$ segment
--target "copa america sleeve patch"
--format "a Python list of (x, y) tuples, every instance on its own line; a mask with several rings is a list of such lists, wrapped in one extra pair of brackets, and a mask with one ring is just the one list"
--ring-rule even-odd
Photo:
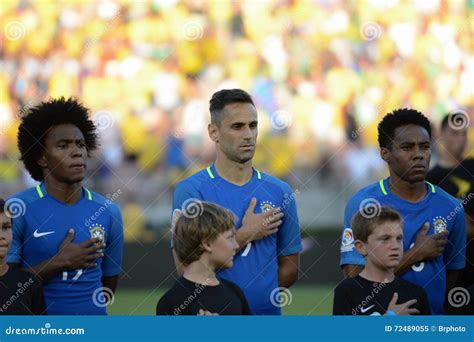
[(353, 250), (354, 248), (354, 240), (353, 233), (351, 228), (345, 228), (343, 231), (341, 245), (341, 252), (349, 252)]

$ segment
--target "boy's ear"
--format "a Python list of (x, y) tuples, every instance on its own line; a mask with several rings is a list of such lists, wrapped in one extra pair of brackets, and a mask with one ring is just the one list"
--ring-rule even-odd
[(366, 248), (365, 243), (360, 240), (356, 240), (354, 243), (354, 245), (356, 249), (362, 256), (366, 257), (368, 253)]
[(204, 250), (205, 251), (211, 253), (212, 251), (212, 246), (210, 242), (208, 241), (204, 241), (202, 242), (202, 246)]

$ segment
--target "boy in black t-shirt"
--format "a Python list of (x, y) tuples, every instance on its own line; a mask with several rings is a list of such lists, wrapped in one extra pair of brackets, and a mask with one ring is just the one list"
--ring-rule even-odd
[(179, 259), (186, 267), (182, 277), (178, 279), (174, 285), (159, 301), (156, 310), (156, 315), (250, 315), (250, 310), (246, 299), (241, 289), (233, 283), (216, 277), (215, 271), (219, 269), (232, 267), (233, 259), (238, 247), (235, 237), (234, 217), (231, 212), (213, 203), (195, 200), (194, 204), (186, 206), (189, 210), (184, 210), (174, 225), (173, 234), (173, 245)]
[(398, 212), (388, 207), (378, 207), (377, 213), (365, 212), (363, 208), (353, 216), (352, 225), (356, 250), (366, 258), (366, 264), (363, 270), (356, 277), (344, 279), (335, 289), (333, 315), (410, 315), (415, 314), (430, 315), (431, 311), (425, 291), (420, 287), (395, 276), (394, 271), (401, 261), (403, 254), (403, 233), (402, 220)]
[(9, 249), (12, 243), (12, 230), (11, 211), (5, 207), (5, 201), (0, 198), (0, 315), (42, 315), (46, 313), (43, 291), (39, 280), (32, 274), (15, 267), (10, 267), (6, 262), (6, 257)]

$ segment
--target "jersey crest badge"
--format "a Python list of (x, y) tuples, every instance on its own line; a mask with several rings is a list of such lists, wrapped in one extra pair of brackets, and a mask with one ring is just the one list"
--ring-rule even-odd
[(103, 243), (104, 241), (105, 233), (105, 229), (102, 225), (98, 224), (96, 225), (94, 225), (94, 227), (90, 229), (90, 234), (91, 238), (99, 238)]
[(269, 211), (275, 207), (273, 203), (270, 201), (263, 201), (260, 206), (262, 214), (263, 212), (267, 212)]
[(447, 230), (447, 224), (446, 220), (442, 217), (438, 216), (436, 216), (433, 220), (435, 234), (441, 233)]

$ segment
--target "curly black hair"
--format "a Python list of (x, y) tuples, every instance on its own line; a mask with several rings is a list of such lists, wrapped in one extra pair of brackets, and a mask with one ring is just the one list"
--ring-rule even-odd
[(378, 140), (380, 148), (391, 148), (392, 143), (395, 135), (396, 128), (403, 126), (412, 124), (415, 125), (420, 126), (427, 130), (427, 131), (431, 140), (431, 124), (427, 117), (420, 112), (414, 109), (404, 108), (400, 109), (397, 109), (392, 112), (387, 114), (378, 125)]
[(89, 119), (89, 110), (76, 100), (72, 98), (66, 99), (63, 97), (43, 102), (36, 106), (29, 108), (19, 127), (18, 136), (18, 147), (21, 155), (20, 160), (22, 160), (26, 169), (30, 174), (32, 178), (38, 181), (42, 181), (44, 177), (42, 169), (37, 163), (43, 151), (48, 130), (54, 126), (62, 124), (71, 124), (77, 126), (84, 136), (86, 148), (89, 153), (97, 148), (98, 144), (98, 137), (95, 125), (93, 121)]

